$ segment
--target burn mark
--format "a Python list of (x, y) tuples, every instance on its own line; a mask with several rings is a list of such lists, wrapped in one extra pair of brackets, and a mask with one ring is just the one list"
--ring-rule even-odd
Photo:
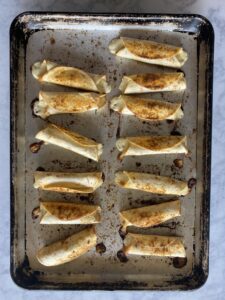
[(101, 255), (106, 252), (106, 247), (102, 241), (101, 243), (97, 244), (96, 247), (96, 252), (100, 254)]
[(55, 40), (52, 36), (50, 39), (50, 44), (53, 45), (55, 44)]
[(136, 162), (136, 167), (140, 167), (141, 165), (141, 163), (140, 162)]
[(29, 147), (31, 152), (34, 153), (38, 153), (38, 152), (41, 148), (41, 147), (44, 143), (44, 141), (39, 141), (41, 142), (32, 143)]
[(35, 170), (38, 171), (44, 171), (46, 170), (42, 167), (39, 167)]
[(173, 162), (176, 167), (178, 168), (182, 168), (183, 166), (183, 160), (181, 159), (175, 159)]
[(34, 106), (37, 101), (40, 101), (38, 100), (40, 99), (36, 98), (34, 99), (33, 99), (30, 105), (32, 113), (32, 115), (34, 118), (38, 118), (40, 116), (37, 116), (34, 112)]
[(33, 220), (37, 219), (40, 215), (40, 207), (37, 207), (33, 209), (32, 214), (32, 218)]
[(177, 257), (173, 258), (173, 266), (176, 268), (183, 268), (187, 263), (187, 258), (185, 257), (186, 258), (180, 257)]
[(119, 229), (119, 231), (118, 231), (121, 238), (122, 239), (124, 240), (126, 236), (127, 233), (124, 231), (122, 225)]
[(128, 262), (128, 258), (127, 257), (123, 251), (124, 250), (119, 250), (117, 253), (117, 257), (120, 261), (120, 262), (124, 263)]
[(191, 190), (196, 184), (197, 180), (194, 178), (190, 178), (188, 181), (188, 186)]

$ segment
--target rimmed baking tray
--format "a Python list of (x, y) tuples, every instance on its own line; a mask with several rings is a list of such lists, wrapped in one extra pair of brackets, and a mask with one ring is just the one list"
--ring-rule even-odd
[[(209, 215), (210, 189), (211, 133), (212, 101), (212, 83), (214, 35), (212, 26), (204, 17), (197, 15), (106, 14), (49, 13), (29, 12), (19, 15), (13, 22), (10, 30), (11, 64), (11, 224), (11, 272), (13, 280), (20, 286), (31, 289), (100, 289), (111, 290), (116, 289), (131, 290), (185, 290), (200, 287), (207, 279), (208, 271)], [(187, 79), (187, 91), (177, 93), (155, 93), (153, 97), (173, 101), (181, 100), (184, 111), (184, 118), (178, 122), (147, 123), (128, 116), (120, 117), (109, 109), (109, 104), (101, 112), (78, 115), (64, 115), (51, 117), (51, 121), (96, 139), (104, 144), (104, 153), (99, 163), (92, 162), (79, 156), (52, 146), (46, 146), (36, 154), (30, 152), (29, 145), (35, 141), (34, 134), (45, 125), (44, 121), (31, 115), (31, 103), (38, 94), (40, 86), (32, 77), (30, 67), (35, 61), (47, 58), (68, 65), (72, 65), (94, 73), (107, 73), (107, 77), (113, 86), (113, 92), (107, 96), (109, 101), (112, 96), (118, 93), (118, 86), (123, 74), (138, 73), (169, 69), (149, 65), (116, 57), (110, 54), (107, 47), (111, 39), (120, 35), (154, 40), (171, 44), (182, 45), (189, 55), (189, 59), (182, 69)], [(122, 246), (122, 240), (119, 234), (119, 223), (118, 212), (124, 208), (143, 206), (144, 204), (161, 202), (172, 197), (161, 197), (135, 191), (124, 191), (115, 186), (113, 182), (115, 171), (124, 169), (149, 172), (186, 180), (193, 178), (197, 179), (197, 183), (188, 196), (182, 198), (182, 217), (153, 228), (137, 232), (183, 236), (187, 254), (187, 264), (180, 269), (171, 258), (158, 258), (132, 256), (126, 263), (120, 262), (116, 253)], [(36, 250), (46, 244), (62, 238), (82, 228), (78, 226), (43, 226), (31, 217), (32, 209), (38, 205), (40, 196), (51, 200), (64, 199), (71, 201), (97, 203), (102, 207), (102, 223), (96, 226), (98, 241), (105, 244), (106, 252), (100, 256), (94, 249), (71, 263), (56, 267), (47, 268), (39, 264), (35, 257)], [(175, 155), (160, 155), (152, 157), (128, 158), (121, 162), (117, 159), (118, 152), (115, 147), (115, 141), (118, 136), (145, 134), (169, 134), (175, 131), (188, 136), (189, 156)], [(55, 171), (83, 171), (102, 170), (105, 175), (104, 184), (90, 197), (42, 192), (33, 189), (33, 172), (39, 167)], [(177, 157), (183, 159), (184, 165), (181, 169), (174, 167), (174, 161)], [(63, 87), (43, 86), (47, 90), (64, 90)]]

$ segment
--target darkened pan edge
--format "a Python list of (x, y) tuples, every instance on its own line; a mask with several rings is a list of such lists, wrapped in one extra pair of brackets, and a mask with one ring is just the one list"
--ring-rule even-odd
[[(199, 15), (181, 15), (169, 14), (165, 15), (155, 14), (107, 14), (61, 13), (39, 12), (26, 12), (17, 16), (11, 24), (10, 33), (10, 142), (10, 176), (11, 198), (10, 208), (11, 212), (11, 228), (10, 251), (11, 260), (10, 263), (11, 276), (15, 283), (21, 287), (29, 289), (46, 289), (79, 290), (141, 290), (145, 289), (158, 290), (188, 290), (198, 288), (204, 284), (207, 279), (208, 273), (209, 245), (209, 219), (210, 197), (211, 157), (212, 112), (213, 72), (214, 30), (210, 22), (205, 18)], [(131, 281), (109, 282), (84, 282), (75, 284), (55, 283), (43, 281), (39, 279), (39, 273), (32, 270), (29, 266), (29, 262), (26, 253), (22, 264), (18, 267), (15, 263), (14, 252), (16, 241), (15, 207), (14, 182), (16, 147), (16, 128), (17, 108), (18, 78), (19, 66), (23, 67), (24, 77), (25, 75), (25, 66), (26, 48), (27, 42), (32, 33), (39, 30), (44, 30), (43, 26), (44, 22), (49, 21), (56, 22), (60, 20), (67, 23), (67, 18), (71, 18), (79, 22), (84, 21), (90, 21), (103, 18), (105, 23), (109, 20), (118, 23), (122, 22), (143, 24), (146, 22), (153, 21), (157, 23), (174, 22), (179, 23), (180, 27), (179, 31), (188, 34), (198, 33), (199, 44), (205, 42), (208, 52), (208, 63), (206, 71), (206, 95), (204, 129), (204, 151), (203, 155), (204, 159), (204, 184), (205, 188), (202, 201), (201, 214), (201, 255), (200, 264), (194, 268), (194, 273), (183, 279), (170, 281), (164, 286), (153, 286), (149, 287), (146, 282)], [(33, 21), (38, 17), (41, 19), (40, 24), (34, 29), (29, 27), (28, 21), (21, 20), (25, 16)], [(19, 53), (22, 54), (19, 59)], [(82, 20), (78, 18), (82, 16)]]

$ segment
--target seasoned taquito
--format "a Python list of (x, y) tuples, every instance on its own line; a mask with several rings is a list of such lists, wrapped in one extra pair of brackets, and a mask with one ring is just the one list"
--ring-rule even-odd
[(109, 49), (111, 53), (121, 57), (134, 60), (139, 61), (146, 63), (160, 65), (170, 67), (178, 68), (182, 67), (188, 58), (188, 54), (184, 51), (182, 47), (179, 47), (171, 45), (159, 43), (153, 41), (137, 39), (124, 37), (119, 37), (121, 38), (113, 39), (109, 45)]
[(144, 155), (167, 154), (178, 154), (182, 153), (186, 154), (188, 152), (187, 147), (187, 140), (186, 136), (140, 136), (138, 137), (129, 137), (119, 138), (116, 143), (116, 147), (121, 153), (119, 157), (121, 160), (126, 156), (140, 156)]
[(158, 204), (146, 206), (138, 208), (135, 208), (123, 211), (120, 212), (120, 218), (122, 226), (122, 229), (125, 231), (128, 226), (132, 226), (140, 228), (145, 228), (161, 224), (162, 223), (177, 217), (181, 216), (181, 204), (180, 200), (173, 200), (175, 201), (170, 201)]
[(42, 248), (38, 251), (36, 256), (38, 260), (42, 265), (47, 266), (55, 266), (70, 262), (74, 260), (80, 256), (86, 253), (96, 245), (97, 239), (94, 227), (89, 227), (85, 229), (68, 237), (68, 238), (58, 241)]
[(176, 195), (178, 196), (187, 195), (189, 191), (187, 183), (183, 181), (174, 179), (170, 177), (160, 176), (152, 174), (136, 172), (120, 171), (115, 174), (115, 183), (123, 188), (139, 190), (155, 194), (170, 195)]
[(141, 234), (128, 233), (125, 238), (124, 242), (124, 246), (123, 250), (126, 255), (138, 255), (153, 256), (176, 257), (186, 257), (186, 254), (182, 238), (173, 236), (146, 235)]
[(92, 224), (99, 223), (100, 221), (101, 208), (98, 205), (80, 204), (68, 202), (50, 201), (40, 201), (40, 224)]
[(92, 193), (103, 183), (102, 174), (101, 172), (77, 173), (54, 172), (36, 171), (34, 174), (35, 183), (34, 181), (34, 188), (38, 188), (44, 190), (59, 192), (74, 193)]
[(105, 75), (99, 75), (88, 73), (80, 69), (73, 67), (59, 65), (54, 62), (46, 60), (36, 62), (32, 66), (32, 74), (37, 80), (41, 82), (55, 84), (70, 87), (96, 92), (103, 93), (107, 93), (111, 91), (111, 86), (107, 83)]
[(183, 118), (183, 112), (181, 108), (181, 103), (172, 103), (164, 101), (149, 99), (142, 98), (138, 96), (133, 96), (121, 95), (118, 97), (114, 97), (111, 102), (111, 109), (121, 114), (129, 115), (133, 115), (140, 119), (148, 121), (176, 120)]
[(33, 113), (38, 116), (44, 119), (52, 115), (59, 114), (65, 114), (69, 113), (74, 114), (79, 113), (83, 113), (88, 111), (97, 110), (104, 106), (106, 102), (105, 94), (90, 93), (70, 92), (55, 92), (39, 91), (39, 100), (34, 102), (33, 109)]
[(186, 90), (186, 81), (183, 72), (178, 72), (176, 73), (150, 73), (146, 74), (128, 75), (124, 76), (120, 85), (119, 88), (123, 94), (147, 93), (152, 92), (178, 91)]
[(52, 144), (74, 152), (91, 159), (97, 162), (102, 153), (102, 144), (96, 142), (90, 139), (79, 134), (66, 129), (51, 123), (47, 123), (47, 127), (37, 133), (35, 137), (36, 138), (44, 142), (44, 144)]

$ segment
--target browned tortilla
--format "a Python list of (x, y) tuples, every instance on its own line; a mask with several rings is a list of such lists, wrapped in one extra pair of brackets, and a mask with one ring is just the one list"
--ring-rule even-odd
[(165, 44), (156, 43), (143, 40), (133, 39), (122, 38), (125, 47), (132, 53), (143, 58), (154, 59), (162, 59), (171, 58), (171, 57), (176, 55), (180, 50), (180, 48), (172, 46)]

